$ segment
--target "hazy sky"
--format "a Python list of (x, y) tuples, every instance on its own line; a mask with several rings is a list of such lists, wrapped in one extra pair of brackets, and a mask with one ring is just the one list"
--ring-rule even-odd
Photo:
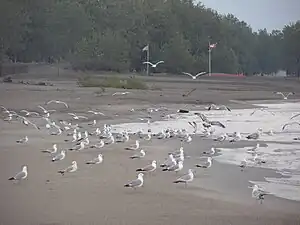
[(266, 28), (269, 31), (276, 29), (282, 29), (285, 25), (295, 21), (300, 20), (300, 0), (200, 0), (206, 7), (214, 9), (222, 14), (230, 13), (249, 24), (255, 30)]

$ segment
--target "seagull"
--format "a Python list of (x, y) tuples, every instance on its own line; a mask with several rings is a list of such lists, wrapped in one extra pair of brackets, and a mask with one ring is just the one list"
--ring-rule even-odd
[(296, 94), (294, 92), (290, 92), (286, 95), (281, 92), (274, 92), (275, 94), (280, 95), (282, 96), (284, 100), (287, 100), (288, 98), (288, 96)]
[(214, 104), (212, 104), (208, 106), (207, 109), (208, 111), (216, 109), (214, 110), (225, 110), (230, 111), (232, 110), (228, 107), (224, 105), (220, 105), (219, 107)]
[(262, 108), (256, 108), (258, 109), (254, 109), (254, 111), (249, 115), (251, 116), (256, 112), (260, 110), (261, 111), (263, 111), (271, 113), (273, 115), (275, 115), (275, 113), (267, 110), (268, 109)]
[(224, 134), (223, 134), (220, 136), (214, 139), (214, 141), (218, 141), (221, 142), (225, 141), (227, 137), (228, 137), (226, 133)]
[(15, 175), (15, 176), (8, 179), (9, 180), (18, 180), (16, 181), (25, 180), (23, 179), (27, 178), (28, 175), (27, 166), (23, 166), (22, 169), (22, 171), (21, 171)]
[(204, 75), (207, 73), (205, 72), (201, 72), (195, 75), (190, 74), (192, 73), (183, 72), (183, 74), (187, 75), (191, 77), (192, 77), (193, 80), (196, 80), (198, 76)]
[(126, 95), (132, 92), (116, 92), (112, 94), (112, 96), (121, 95)]
[(137, 187), (142, 187), (144, 182), (143, 178), (144, 174), (143, 173), (139, 173), (137, 177), (137, 179), (133, 180), (123, 186), (126, 187), (130, 187), (134, 189), (139, 188)]
[(138, 159), (146, 157), (145, 156), (145, 152), (142, 148), (139, 153), (134, 155), (129, 158), (134, 159)]
[(63, 160), (65, 157), (65, 150), (62, 150), (61, 152), (56, 155), (52, 158), (52, 162)]
[(288, 126), (296, 124), (300, 126), (300, 123), (298, 122), (292, 122), (284, 124), (284, 126), (282, 127), (282, 131), (283, 130)]
[(255, 140), (259, 138), (262, 131), (262, 130), (260, 127), (257, 132), (250, 134), (247, 136), (245, 137), (248, 139), (255, 139)]
[(98, 154), (98, 156), (90, 161), (86, 162), (86, 164), (99, 164), (103, 162), (103, 155), (102, 154)]
[(183, 161), (179, 161), (179, 162), (174, 165), (173, 165), (169, 167), (164, 168), (163, 171), (173, 171), (177, 173), (183, 169)]
[(141, 171), (142, 172), (151, 172), (155, 171), (157, 166), (156, 164), (156, 160), (153, 160), (151, 164), (146, 166), (145, 167), (136, 169), (137, 172)]
[(159, 166), (161, 167), (170, 167), (177, 164), (177, 163), (172, 153), (170, 153), (168, 158), (167, 159), (164, 163)]
[(68, 104), (62, 101), (58, 100), (51, 100), (47, 102), (46, 105), (50, 104), (51, 103), (63, 104), (66, 108), (69, 108)]
[(243, 159), (243, 162), (242, 160), (239, 166), (241, 169), (242, 172), (247, 166), (248, 162), (246, 159)]
[(209, 155), (213, 156), (215, 153), (216, 152), (214, 147), (213, 147), (209, 150), (211, 151), (206, 152), (205, 150), (203, 153), (205, 155)]
[(233, 142), (240, 141), (242, 138), (240, 132), (234, 132), (233, 136), (233, 140), (232, 138), (229, 142)]
[(99, 143), (97, 143), (89, 148), (96, 148), (100, 149), (100, 148), (104, 147), (105, 144), (103, 140), (100, 140)]
[(263, 200), (264, 200), (264, 196), (268, 194), (262, 189), (262, 188), (255, 184), (253, 187), (248, 187), (251, 188), (252, 188), (252, 197), (258, 199), (256, 200), (260, 200), (261, 205)]
[(255, 150), (259, 150), (257, 149), (261, 146), (260, 145), (258, 142), (255, 147), (248, 149), (247, 152), (252, 153), (257, 151)]
[(184, 175), (180, 177), (172, 183), (184, 183), (185, 185), (186, 188), (188, 183), (193, 181), (194, 177), (194, 174), (192, 169), (189, 169), (187, 174)]
[(71, 173), (77, 171), (78, 168), (77, 163), (76, 161), (72, 161), (72, 164), (68, 167), (62, 170), (59, 170), (58, 173), (61, 173), (63, 176), (66, 172), (70, 172)]
[(129, 147), (124, 148), (127, 150), (135, 150), (139, 149), (140, 146), (139, 141), (140, 140), (136, 140), (134, 145), (133, 145)]
[(72, 151), (73, 150), (80, 151), (84, 149), (85, 147), (85, 143), (86, 142), (82, 141), (78, 144), (80, 145), (75, 145), (75, 147), (68, 149)]
[(52, 155), (56, 153), (57, 153), (57, 144), (53, 144), (52, 150), (46, 149), (47, 150), (42, 150), (43, 153), (48, 153)]
[(27, 143), (29, 139), (28, 138), (26, 135), (25, 137), (21, 139), (16, 141), (18, 143)]
[(23, 110), (19, 111), (25, 113), (25, 117), (26, 116), (34, 115), (39, 116), (40, 114), (36, 112), (32, 112), (25, 110)]
[(78, 116), (74, 113), (69, 113), (67, 114), (73, 117), (73, 119), (77, 120), (81, 118), (84, 119), (89, 119), (87, 117), (83, 116)]
[(299, 114), (297, 114), (291, 117), (290, 119), (292, 119), (296, 117), (300, 116), (300, 112)]
[(47, 114), (51, 112), (55, 112), (57, 110), (47, 110), (43, 107), (40, 105), (36, 106), (42, 110), (44, 114)]
[(148, 61), (147, 62), (143, 62), (143, 64), (147, 64), (151, 65), (152, 68), (156, 68), (157, 66), (158, 65), (162, 63), (164, 63), (164, 61), (160, 61), (154, 64)]
[(105, 114), (101, 112), (97, 111), (89, 110), (88, 113), (91, 113), (95, 115), (101, 115), (105, 116)]
[(93, 122), (87, 124), (90, 126), (95, 126), (97, 122), (96, 120), (93, 120)]
[(22, 123), (27, 126), (30, 124), (31, 125), (36, 129), (38, 130), (41, 128), (37, 127), (37, 125), (33, 123), (26, 118), (22, 116), (16, 115), (18, 118), (22, 118)]
[(188, 122), (190, 126), (192, 126), (194, 129), (193, 133), (196, 133), (197, 131), (197, 123), (194, 121), (190, 122)]
[(206, 162), (205, 162), (201, 164), (196, 164), (196, 167), (205, 168), (210, 168), (212, 165), (212, 157), (208, 157)]

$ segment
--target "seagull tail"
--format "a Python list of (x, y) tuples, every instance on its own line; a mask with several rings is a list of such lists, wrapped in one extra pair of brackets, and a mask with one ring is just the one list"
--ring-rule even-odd
[(130, 159), (136, 159), (138, 157), (136, 156), (131, 156)]
[(144, 171), (142, 168), (140, 168), (136, 169), (137, 172), (142, 171), (140, 172)]
[(16, 178), (12, 177), (7, 180), (16, 180), (14, 179)]
[(166, 165), (165, 164), (161, 164), (160, 167), (166, 167)]
[(124, 187), (130, 187), (130, 185), (129, 184), (125, 184)]
[(58, 171), (58, 173), (61, 173), (59, 174), (64, 175), (65, 171)]
[(173, 181), (173, 183), (180, 183), (184, 182), (180, 180), (177, 180)]
[(45, 153), (52, 153), (48, 150), (43, 150), (40, 152)]
[(196, 164), (196, 167), (202, 168), (206, 168), (206, 167), (202, 165)]
[(169, 169), (165, 168), (161, 171), (169, 171), (167, 170)]

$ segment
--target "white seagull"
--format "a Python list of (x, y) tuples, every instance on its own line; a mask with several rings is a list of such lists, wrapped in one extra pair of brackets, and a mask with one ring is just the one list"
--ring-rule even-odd
[(144, 150), (142, 148), (139, 153), (134, 155), (129, 158), (133, 159), (137, 159), (144, 158), (146, 154)]
[(196, 164), (196, 167), (205, 168), (210, 168), (212, 165), (212, 157), (208, 157), (206, 160), (206, 162), (200, 164)]
[(282, 96), (284, 100), (287, 100), (290, 95), (294, 95), (295, 93), (294, 92), (290, 92), (287, 94), (286, 95), (281, 92), (274, 92), (275, 94), (280, 95)]
[(101, 115), (105, 116), (105, 114), (101, 112), (97, 111), (89, 110), (88, 113), (91, 113), (95, 115)]
[(46, 105), (50, 104), (51, 103), (63, 104), (66, 108), (69, 108), (68, 104), (62, 101), (58, 100), (51, 100), (47, 102), (46, 101)]
[(49, 149), (43, 150), (40, 152), (47, 153), (48, 153), (52, 155), (56, 153), (57, 153), (57, 144), (53, 144), (52, 148), (50, 151)]
[(71, 173), (77, 171), (78, 168), (77, 163), (76, 161), (72, 161), (72, 164), (68, 167), (62, 170), (59, 170), (58, 173), (61, 173), (63, 175), (67, 172)]
[(139, 141), (140, 140), (136, 140), (134, 145), (133, 145), (129, 147), (124, 148), (127, 150), (138, 150), (140, 146)]
[(239, 167), (241, 168), (241, 172), (242, 171), (247, 167), (248, 161), (245, 159), (243, 159), (240, 164)]
[(18, 143), (27, 143), (29, 139), (28, 138), (26, 135), (25, 137), (21, 139), (16, 141)]
[(56, 155), (52, 158), (52, 162), (63, 160), (65, 157), (65, 150), (62, 150), (61, 152)]
[(164, 163), (159, 166), (161, 167), (170, 167), (177, 164), (177, 163), (172, 153), (170, 153), (168, 158), (166, 159)]
[(132, 92), (116, 92), (112, 94), (112, 96), (121, 95), (126, 95)]
[(186, 187), (188, 183), (192, 182), (194, 178), (194, 174), (192, 169), (189, 169), (187, 174), (184, 175), (180, 177), (172, 183), (183, 183), (185, 184), (185, 188)]
[(198, 76), (204, 75), (207, 73), (205, 72), (201, 72), (195, 75), (190, 74), (192, 73), (183, 72), (183, 74), (187, 75), (191, 77), (192, 77), (193, 80), (196, 80)]
[(103, 161), (103, 155), (101, 154), (97, 154), (99, 155), (95, 158), (85, 163), (88, 164), (101, 164)]
[(147, 62), (143, 62), (143, 64), (147, 64), (151, 65), (152, 68), (156, 68), (157, 66), (158, 65), (162, 63), (164, 63), (164, 61), (160, 61), (154, 64), (148, 61)]
[(137, 172), (140, 172), (138, 171), (143, 172), (151, 172), (155, 171), (157, 166), (156, 164), (156, 160), (153, 160), (151, 164), (146, 166), (145, 167), (136, 169)]
[(40, 105), (36, 106), (42, 110), (44, 114), (47, 114), (51, 112), (55, 112), (57, 110), (47, 110), (43, 107)]
[(18, 180), (16, 181), (25, 180), (23, 179), (27, 178), (28, 175), (27, 166), (23, 166), (22, 169), (22, 171), (21, 171), (15, 175), (15, 176), (8, 179), (9, 180)]
[(144, 182), (143, 178), (144, 174), (143, 173), (139, 173), (137, 177), (138, 178), (134, 180), (129, 182), (130, 183), (125, 184), (124, 187), (130, 187), (134, 189), (139, 188), (137, 187), (142, 187)]
[(169, 167), (164, 168), (163, 171), (173, 171), (177, 173), (183, 169), (183, 161), (179, 161), (179, 162), (174, 165), (173, 165)]
[(87, 117), (83, 116), (78, 116), (74, 113), (68, 113), (68, 115), (72, 116), (74, 120), (77, 120), (81, 118), (84, 119), (89, 119)]
[(254, 186), (248, 188), (252, 188), (252, 197), (258, 200), (260, 200), (261, 205), (263, 200), (264, 200), (264, 196), (268, 194), (262, 189), (262, 188), (255, 184)]
[(96, 148), (100, 149), (101, 148), (105, 146), (103, 145), (105, 145), (103, 140), (100, 140), (99, 142), (94, 145), (93, 145), (89, 148)]

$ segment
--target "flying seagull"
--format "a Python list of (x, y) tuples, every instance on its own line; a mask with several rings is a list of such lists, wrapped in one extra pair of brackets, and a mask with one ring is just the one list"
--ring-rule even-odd
[(194, 133), (198, 132), (197, 131), (197, 123), (195, 121), (189, 122), (191, 121), (187, 122), (190, 123), (188, 124), (194, 128), (193, 134)]
[(55, 112), (57, 110), (48, 110), (43, 107), (39, 105), (38, 104), (38, 108), (39, 108), (44, 112), (42, 113), (47, 114), (51, 112)]
[(194, 174), (192, 169), (189, 169), (187, 174), (184, 175), (179, 178), (172, 183), (183, 183), (185, 184), (185, 188), (186, 187), (188, 183), (193, 181), (194, 177)]
[(154, 64), (150, 62), (146, 61), (148, 62), (143, 62), (143, 64), (147, 64), (151, 65), (152, 68), (156, 68), (157, 66), (158, 65), (162, 63), (164, 63), (164, 61), (160, 61)]
[(16, 181), (24, 180), (28, 175), (27, 166), (23, 166), (22, 169), (22, 171), (21, 171), (15, 175), (15, 176), (8, 179), (9, 180), (18, 180)]
[(267, 110), (264, 108), (256, 108), (258, 109), (254, 109), (254, 111), (249, 115), (251, 116), (256, 112), (259, 110), (262, 111), (268, 112), (272, 114), (272, 115), (276, 115), (275, 114), (274, 112), (271, 112)]
[(76, 161), (72, 161), (72, 164), (68, 167), (62, 170), (59, 170), (58, 173), (61, 173), (63, 175), (67, 172), (71, 173), (77, 171), (78, 168), (77, 163)]
[(51, 103), (63, 104), (66, 108), (69, 108), (68, 104), (62, 101), (58, 100), (51, 100), (47, 102), (46, 101), (46, 105), (50, 104)]
[(21, 112), (25, 113), (25, 117), (26, 116), (34, 115), (39, 116), (39, 113), (35, 112), (31, 112), (26, 110), (22, 110), (19, 112)]
[(137, 187), (142, 187), (143, 185), (144, 180), (143, 179), (144, 174), (143, 173), (139, 173), (137, 177), (137, 179), (133, 180), (123, 186), (126, 187), (130, 187), (134, 189), (139, 188)]
[(300, 116), (300, 113), (299, 113), (295, 115), (290, 118), (290, 119), (294, 119), (296, 117)]
[(294, 95), (295, 93), (294, 92), (290, 92), (287, 94), (286, 95), (281, 92), (274, 92), (275, 94), (280, 95), (282, 96), (284, 100), (287, 100), (290, 95)]
[(78, 116), (74, 113), (68, 113), (68, 115), (72, 116), (74, 120), (79, 120), (80, 118), (85, 119), (89, 119), (87, 117), (83, 116)]
[(187, 75), (191, 77), (192, 77), (193, 80), (196, 80), (198, 76), (204, 75), (207, 73), (205, 72), (201, 72), (195, 75), (190, 74), (192, 73), (183, 72), (183, 74)]
[(105, 116), (105, 114), (101, 112), (97, 111), (89, 110), (88, 112), (93, 114), (96, 115), (101, 115)]
[(126, 95), (132, 92), (116, 92), (112, 94), (112, 96), (119, 95)]
[(300, 123), (298, 122), (292, 122), (284, 124), (284, 126), (282, 127), (282, 131), (283, 130), (288, 126), (296, 124), (300, 126)]

